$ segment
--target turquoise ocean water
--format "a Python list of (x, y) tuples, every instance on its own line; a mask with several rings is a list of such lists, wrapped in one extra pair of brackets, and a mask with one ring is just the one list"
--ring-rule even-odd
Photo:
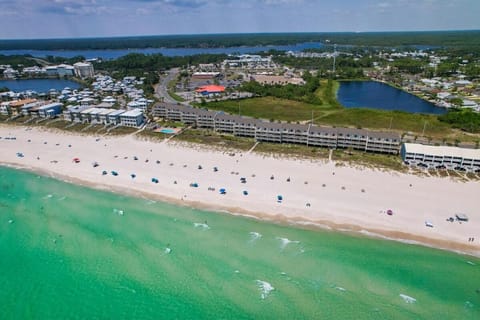
[(186, 208), (94, 190), (65, 183), (31, 173), (0, 167), (0, 319), (437, 319), (480, 319), (480, 259), (423, 247), (326, 231), (312, 231), (260, 222), (250, 219)]

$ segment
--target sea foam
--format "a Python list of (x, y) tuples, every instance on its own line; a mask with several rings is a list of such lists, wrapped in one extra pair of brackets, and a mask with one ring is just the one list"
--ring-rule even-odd
[(297, 244), (301, 242), (299, 241), (294, 240), (290, 240), (287, 238), (277, 237), (276, 239), (280, 240), (281, 242), (280, 248), (281, 250), (285, 249), (288, 244), (293, 243), (297, 243)]
[(415, 303), (417, 300), (414, 298), (410, 296), (403, 294), (398, 295), (407, 303), (412, 304), (410, 303)]
[(253, 242), (261, 238), (262, 238), (262, 234), (261, 234), (257, 232), (251, 232), (249, 233), (251, 238), (250, 239), (251, 242)]
[(261, 292), (261, 299), (266, 299), (269, 295), (271, 291), (275, 290), (275, 288), (269, 283), (265, 281), (261, 280), (256, 280), (256, 283)]
[(197, 228), (201, 228), (207, 230), (205, 229), (209, 229), (211, 228), (207, 225), (209, 224), (203, 223), (194, 223), (194, 227)]
[(124, 215), (124, 211), (122, 210), (121, 210), (114, 208), (113, 211), (113, 213), (120, 215)]

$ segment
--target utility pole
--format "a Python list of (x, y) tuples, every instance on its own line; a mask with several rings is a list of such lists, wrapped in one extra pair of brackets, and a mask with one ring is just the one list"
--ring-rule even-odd
[(239, 117), (241, 115), (240, 106), (240, 100), (238, 103), (238, 111)]
[(313, 118), (314, 119), (313, 115), (314, 111), (312, 108), (311, 115), (311, 125), (313, 125), (313, 120), (314, 122)]
[(422, 133), (422, 138), (424, 136), (427, 123), (427, 122), (425, 119), (423, 128)]
[(393, 119), (393, 117), (391, 117), (390, 121), (389, 130), (391, 130)]

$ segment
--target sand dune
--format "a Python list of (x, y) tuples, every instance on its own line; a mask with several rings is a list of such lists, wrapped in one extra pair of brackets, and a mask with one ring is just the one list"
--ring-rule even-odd
[[(66, 133), (35, 128), (0, 126), (0, 163), (43, 172), (65, 180), (111, 190), (193, 206), (258, 217), (264, 219), (310, 226), (318, 225), (418, 242), (428, 245), (480, 255), (480, 215), (477, 198), (480, 194), (480, 183), (455, 181), (449, 178), (427, 177), (342, 166), (322, 160), (305, 160), (281, 159), (252, 153), (212, 151), (198, 146), (190, 147), (172, 143), (157, 143), (140, 140), (133, 136), (113, 137), (74, 135)], [(445, 221), (459, 212), (469, 215), (470, 221), (462, 223)], [(424, 225), (427, 220), (433, 224), (433, 228)], [(385, 214), (388, 209), (394, 211), (392, 216)], [(221, 188), (226, 188), (226, 194), (218, 193)], [(113, 176), (110, 171), (116, 171), (119, 175)], [(191, 187), (191, 183), (197, 183), (199, 187)], [(152, 182), (152, 178), (158, 179), (158, 183)], [(278, 195), (282, 196), (282, 201), (278, 202)], [(78, 157), (80, 162), (71, 161)], [(16, 155), (19, 151), (24, 157)], [(239, 181), (243, 177), (246, 183)]]

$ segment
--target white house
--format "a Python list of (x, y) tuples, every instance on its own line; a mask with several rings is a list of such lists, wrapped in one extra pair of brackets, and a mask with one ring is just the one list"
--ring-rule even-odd
[(144, 122), (144, 116), (142, 111), (137, 109), (132, 109), (134, 110), (127, 111), (121, 114), (120, 117), (120, 121), (121, 125), (131, 127), (140, 127)]

